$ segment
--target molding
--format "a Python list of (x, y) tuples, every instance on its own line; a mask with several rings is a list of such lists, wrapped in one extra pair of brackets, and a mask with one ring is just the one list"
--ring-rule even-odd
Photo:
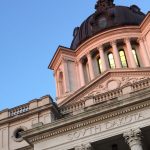
[(59, 107), (63, 107), (63, 106), (73, 102), (80, 101), (78, 100), (83, 99), (84, 95), (85, 95), (91, 91), (95, 88), (100, 84), (101, 84), (107, 80), (108, 78), (113, 77), (127, 77), (133, 75), (131, 76), (142, 75), (150, 76), (150, 69), (149, 67), (147, 68), (138, 68), (132, 69), (128, 68), (126, 69), (119, 69), (109, 70), (103, 73), (93, 80), (88, 83), (88, 84), (81, 88), (76, 91), (68, 97), (62, 101), (62, 102), (58, 104)]
[[(59, 120), (51, 124), (48, 124), (41, 127), (29, 130), (23, 133), (23, 138), (31, 144), (32, 144), (41, 140), (55, 136), (60, 136), (58, 135), (63, 134), (73, 130), (78, 129), (100, 122), (107, 120), (111, 118), (118, 117), (129, 113), (132, 112), (150, 107), (150, 100), (147, 100), (150, 94), (150, 91), (149, 89), (147, 89), (149, 92), (143, 91), (143, 93), (145, 96), (148, 95), (144, 100), (144, 96), (142, 98), (142, 94), (139, 93), (133, 94), (132, 95), (130, 98), (132, 97), (132, 99), (136, 99), (135, 95), (139, 94), (138, 97), (138, 99), (140, 94), (141, 95), (140, 100), (141, 103), (137, 103), (139, 102), (139, 99), (137, 100), (138, 101), (131, 104), (131, 99), (128, 98), (130, 97), (127, 97), (120, 101), (120, 103), (117, 99), (115, 104), (114, 101), (111, 103), (107, 103), (107, 110), (100, 112), (99, 113), (100, 109), (97, 105), (97, 109), (93, 108), (89, 111), (88, 110), (83, 113), (72, 117), (67, 117), (69, 118)], [(130, 101), (130, 104), (124, 104), (123, 106), (123, 102), (126, 102), (126, 100)], [(115, 105), (112, 109), (111, 105)], [(120, 110), (115, 110), (118, 109)], [(110, 112), (111, 110), (111, 114)]]
[(126, 27), (121, 27), (113, 29), (98, 33), (98, 34), (90, 38), (83, 43), (75, 50), (71, 50), (70, 48), (66, 48), (61, 46), (58, 47), (48, 67), (48, 68), (54, 70), (55, 66), (55, 62), (56, 64), (60, 58), (62, 54), (65, 54), (69, 56), (76, 56), (77, 58), (78, 59), (82, 57), (86, 53), (91, 50), (97, 47), (98, 47), (98, 45), (106, 43), (111, 41), (115, 39), (116, 40), (126, 38), (128, 38), (131, 34), (133, 38), (137, 38), (141, 36), (141, 31), (139, 26), (124, 26)]

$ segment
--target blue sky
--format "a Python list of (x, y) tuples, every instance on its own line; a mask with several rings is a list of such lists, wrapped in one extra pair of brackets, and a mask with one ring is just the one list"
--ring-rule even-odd
[[(35, 98), (39, 98), (42, 96), (50, 94), (55, 99), (55, 82), (53, 76), (53, 72), (47, 68), (50, 61), (59, 44), (68, 47), (69, 47), (72, 39), (73, 29), (81, 24), (83, 20), (87, 18), (90, 14), (94, 12), (94, 6), (97, 0), (0, 0), (0, 110), (7, 108), (11, 108), (16, 106), (27, 102)], [(150, 0), (115, 0), (116, 5), (124, 5), (129, 6), (132, 4), (137, 4), (141, 9), (145, 13), (150, 10)]]

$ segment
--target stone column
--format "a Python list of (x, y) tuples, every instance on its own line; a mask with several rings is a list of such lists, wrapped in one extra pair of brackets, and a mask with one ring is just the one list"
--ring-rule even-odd
[(148, 44), (149, 44), (146, 39), (146, 37), (143, 37), (144, 44), (146, 48), (146, 50), (148, 54), (149, 59), (150, 61), (150, 48)]
[(76, 146), (75, 149), (76, 150), (94, 150), (92, 147), (90, 143), (86, 144), (81, 144), (80, 146)]
[(136, 64), (132, 51), (132, 47), (130, 41), (130, 40), (131, 39), (127, 38), (124, 40), (127, 48), (127, 51), (130, 62), (131, 66), (131, 68), (136, 68), (137, 67)]
[(95, 75), (94, 77), (94, 71), (93, 67), (92, 60), (90, 52), (85, 56), (87, 56), (89, 67), (89, 71), (91, 80), (94, 79)]
[(145, 67), (149, 67), (150, 65), (150, 63), (147, 51), (142, 38), (138, 39), (138, 40), (140, 47), (140, 54), (141, 56)]
[(83, 67), (82, 60), (80, 60), (78, 61), (79, 65), (78, 63), (80, 77), (80, 82), (81, 86), (84, 86), (85, 84), (84, 74)]
[(75, 61), (76, 74), (77, 78), (76, 76), (77, 82), (77, 88), (80, 88), (80, 76), (79, 69), (79, 65), (78, 61)]
[(141, 131), (138, 127), (138, 129), (134, 129), (132, 130), (131, 128), (131, 130), (124, 133), (123, 135), (125, 139), (131, 150), (143, 150), (142, 146), (141, 137)]
[(66, 59), (63, 59), (63, 63), (64, 77), (64, 85), (65, 91), (64, 89), (65, 93), (66, 93), (70, 91), (69, 80), (68, 70), (67, 61)]
[(98, 47), (99, 52), (101, 61), (102, 61), (102, 72), (106, 71), (107, 69), (107, 67), (104, 53), (103, 46), (102, 45)]
[(54, 70), (53, 75), (55, 79), (56, 89), (56, 97), (60, 96), (59, 95), (58, 88), (58, 81), (57, 77), (58, 79), (57, 71), (55, 71)]
[(116, 68), (121, 68), (122, 67), (120, 58), (117, 47), (116, 42), (117, 41), (113, 41), (112, 40), (111, 45), (113, 49), (113, 53), (115, 61)]

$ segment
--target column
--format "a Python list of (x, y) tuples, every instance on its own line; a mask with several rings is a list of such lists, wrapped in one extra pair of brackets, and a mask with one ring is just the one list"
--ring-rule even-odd
[(146, 48), (146, 50), (148, 54), (149, 60), (150, 58), (150, 45), (147, 44), (149, 44), (146, 39), (146, 37), (143, 37), (144, 44)]
[(113, 49), (113, 53), (115, 61), (116, 68), (121, 68), (122, 67), (119, 54), (118, 51), (116, 43), (116, 41), (112, 41), (111, 44), (111, 45)]
[(64, 78), (64, 83), (65, 93), (69, 92), (70, 91), (69, 80), (68, 70), (67, 61), (66, 59), (63, 59), (62, 63), (63, 62)]
[(55, 79), (56, 89), (56, 97), (60, 96), (59, 95), (58, 89), (59, 91), (58, 86), (58, 81), (57, 76), (58, 78), (57, 71), (55, 71), (54, 70), (53, 75)]
[(129, 146), (131, 150), (143, 150), (142, 146), (141, 137), (141, 131), (138, 127), (138, 129), (133, 129), (132, 131), (132, 129), (124, 133), (123, 135), (125, 139), (125, 140)]
[(148, 52), (147, 54), (146, 47), (145, 46), (142, 38), (138, 39), (138, 40), (140, 47), (140, 54), (141, 56), (145, 67), (149, 67), (150, 66), (150, 62), (148, 56)]
[(91, 80), (93, 80), (95, 76), (94, 75), (94, 71), (93, 67), (92, 60), (90, 52), (85, 56), (87, 56), (89, 67), (89, 71)]
[(128, 56), (131, 64), (131, 68), (136, 68), (137, 67), (136, 64), (132, 51), (132, 47), (130, 41), (130, 40), (131, 39), (127, 38), (126, 37), (125, 42), (127, 49)]
[(79, 68), (79, 64), (76, 60), (75, 63), (76, 72), (77, 80), (77, 89), (80, 88), (80, 77)]
[(81, 144), (80, 146), (76, 146), (75, 149), (76, 150), (94, 150), (92, 147), (90, 143), (86, 144)]
[(105, 56), (102, 44), (101, 46), (98, 47), (99, 52), (101, 60), (102, 60), (102, 72), (106, 71), (107, 70), (106, 59), (105, 61)]
[(80, 64), (78, 64), (80, 77), (80, 82), (81, 86), (84, 86), (85, 84), (84, 74), (83, 67), (82, 60), (78, 60), (80, 61), (78, 63)]

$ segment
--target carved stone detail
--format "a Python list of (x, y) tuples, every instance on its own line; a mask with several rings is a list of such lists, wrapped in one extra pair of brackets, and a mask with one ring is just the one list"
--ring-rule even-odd
[[(97, 86), (93, 91), (88, 94), (88, 96), (93, 96), (95, 95), (104, 93), (109, 91), (112, 90), (128, 85), (144, 80), (149, 78), (150, 77), (143, 76), (141, 77), (120, 77), (111, 79), (106, 82), (103, 83)], [(114, 83), (116, 84), (112, 87), (112, 88), (111, 90), (109, 85), (115, 84)]]
[(76, 150), (93, 150), (91, 144), (89, 143), (87, 144), (81, 144), (80, 146), (76, 146), (75, 149)]
[(138, 127), (137, 129), (131, 129), (131, 130), (124, 133), (124, 135), (123, 135), (128, 145), (130, 146), (131, 150), (135, 148), (132, 148), (136, 146), (137, 148), (138, 146), (138, 150), (142, 150), (142, 146), (141, 139), (142, 135), (141, 137), (141, 131)]
[(121, 87), (128, 84), (132, 84), (136, 82), (138, 82), (142, 80), (148, 79), (150, 77), (146, 77), (142, 76), (144, 77), (122, 77), (121, 82)]

